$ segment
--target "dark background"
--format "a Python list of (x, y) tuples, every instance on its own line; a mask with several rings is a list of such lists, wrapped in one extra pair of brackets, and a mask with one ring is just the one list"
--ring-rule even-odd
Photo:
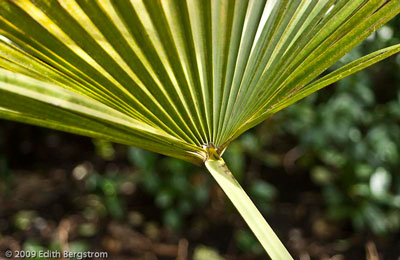
[[(0, 260), (6, 249), (25, 250), (107, 251), (110, 259), (193, 259), (197, 260), (220, 259), (265, 259), (265, 253), (221, 190), (203, 168), (138, 149), (22, 124), (0, 120)], [(224, 156), (231, 169), (294, 257), (301, 260), (316, 259), (326, 260), (357, 259), (400, 259), (400, 54), (319, 92), (279, 113), (242, 136), (232, 144)], [(337, 67), (380, 48), (400, 42), (400, 21), (398, 17), (343, 58)]]

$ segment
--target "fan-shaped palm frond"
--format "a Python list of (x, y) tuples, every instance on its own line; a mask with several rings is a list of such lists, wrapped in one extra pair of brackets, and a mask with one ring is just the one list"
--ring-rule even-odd
[(393, 46), (368, 55), (322, 77), (316, 78), (368, 36), (400, 12), (400, 0), (152, 0), (2, 0), (0, 6), (0, 118), (18, 121), (136, 146), (159, 153), (200, 164), (204, 162), (210, 171), (238, 209), (271, 257), (275, 259), (292, 259), (286, 250), (228, 170), (220, 156), (229, 144), (242, 133), (282, 109), (316, 91), (400, 51), (400, 45)]

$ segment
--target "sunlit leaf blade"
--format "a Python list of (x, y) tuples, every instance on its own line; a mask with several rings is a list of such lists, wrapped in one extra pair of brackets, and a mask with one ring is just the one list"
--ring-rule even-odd
[(253, 118), (246, 124), (239, 128), (236, 134), (238, 136), (248, 129), (258, 124), (279, 111), (304, 98), (315, 92), (340, 80), (364, 69), (388, 57), (400, 52), (400, 44), (398, 44), (375, 52), (358, 59), (340, 68), (309, 84), (290, 93), (279, 101), (258, 115)]
[[(147, 149), (156, 150), (160, 153), (181, 158), (187, 160), (197, 162), (201, 161), (203, 155), (200, 149), (175, 138), (167, 135), (163, 132), (146, 125), (119, 112), (101, 103), (64, 89), (56, 85), (46, 83), (2, 69), (0, 69), (0, 101), (2, 108), (0, 111), (0, 115), (7, 118), (65, 131), (99, 138), (103, 138), (130, 145), (135, 145)], [(192, 159), (197, 156), (197, 160)]]
[[(396, 45), (370, 54), (322, 77), (318, 78), (348, 52), (391, 19), (400, 13), (400, 0), (394, 0), (164, 0), (1, 0), (0, 5), (0, 118), (23, 122), (139, 147), (199, 164), (205, 161), (218, 181), (228, 169), (222, 166), (220, 156), (230, 143), (244, 132), (282, 109), (314, 92), (400, 51), (400, 46)], [(257, 227), (269, 229), (255, 207), (247, 207), (236, 193), (241, 187), (233, 180), (231, 189), (223, 187), (273, 259), (291, 259), (272, 230), (258, 233)], [(209, 158), (219, 158), (214, 165)]]
[(370, 0), (339, 1), (329, 0), (239, 1), (221, 0), (213, 1), (187, 0), (155, 1), (131, 0), (106, 0), (102, 1), (86, 0), (51, 1), (43, 0), (0, 1), (0, 67), (62, 87), (99, 102), (135, 120), (140, 124), (156, 129), (166, 136), (172, 137), (205, 153), (203, 147), (211, 143), (221, 151), (244, 131), (260, 122), (286, 104), (292, 100), (299, 99), (310, 93), (305, 87), (366, 37), (400, 12), (400, 1)]
[(280, 110), (325, 87), (366, 68), (382, 60), (395, 54), (400, 52), (400, 44), (396, 45), (382, 49), (358, 59), (344, 66), (309, 84), (299, 89), (296, 93), (296, 95), (289, 95), (283, 100), (278, 103), (272, 108), (264, 112), (260, 117), (263, 121), (270, 115), (274, 114)]

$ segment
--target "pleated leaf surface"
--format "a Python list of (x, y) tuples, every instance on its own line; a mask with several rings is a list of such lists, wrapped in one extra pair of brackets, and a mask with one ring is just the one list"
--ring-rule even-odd
[(320, 89), (367, 67), (400, 51), (400, 44), (386, 48), (352, 62), (333, 72), (320, 76), (348, 52), (400, 12), (400, 0), (156, 0), (1, 0), (0, 8), (0, 118), (23, 122), (139, 147), (199, 164), (207, 158), (206, 147), (212, 145), (221, 154), (235, 138), (280, 110)]

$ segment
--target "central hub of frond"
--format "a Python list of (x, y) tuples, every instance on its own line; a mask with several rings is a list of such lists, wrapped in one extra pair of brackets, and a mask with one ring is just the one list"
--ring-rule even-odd
[(205, 144), (202, 146), (205, 150), (207, 154), (207, 158), (206, 159), (218, 160), (220, 157), (220, 153), (219, 155), (218, 150), (216, 146), (211, 142), (212, 143)]

